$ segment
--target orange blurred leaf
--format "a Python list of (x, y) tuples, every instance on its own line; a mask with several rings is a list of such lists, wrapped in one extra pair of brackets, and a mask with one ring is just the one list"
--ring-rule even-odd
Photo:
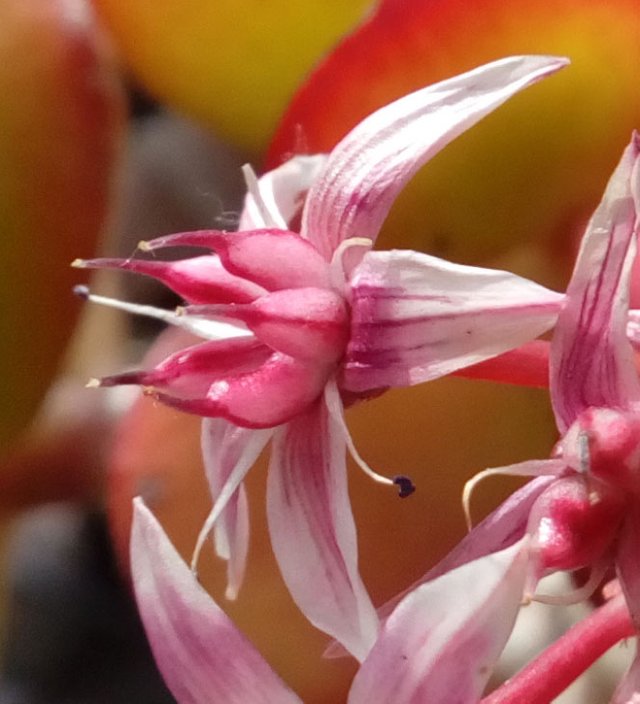
[(557, 284), (566, 275), (567, 257), (571, 237), (598, 202), (607, 179), (633, 129), (640, 126), (640, 92), (637, 85), (640, 62), (640, 17), (637, 0), (475, 0), (383, 0), (375, 14), (332, 52), (298, 91), (278, 128), (266, 161), (269, 169), (294, 152), (328, 151), (351, 127), (376, 108), (408, 92), (503, 56), (529, 53), (567, 55), (573, 64), (556, 76), (522, 93), (445, 149), (417, 177), (395, 205), (380, 244), (416, 248), (465, 262), (477, 262), (522, 242), (547, 245), (547, 282)]
[(4, 267), (0, 281), (0, 336), (2, 340), (3, 385), (0, 394), (0, 449), (27, 423), (56, 370), (79, 308), (70, 291), (76, 277), (69, 269), (69, 263), (79, 250), (91, 251), (104, 224), (118, 143), (124, 122), (124, 100), (102, 37), (98, 33), (88, 6), (79, 0), (6, 0), (0, 4), (0, 92), (4, 98), (0, 116), (0, 258)]

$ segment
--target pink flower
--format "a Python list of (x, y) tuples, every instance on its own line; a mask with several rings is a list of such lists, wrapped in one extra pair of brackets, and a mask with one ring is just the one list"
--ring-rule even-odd
[[(550, 390), (557, 425), (562, 436), (549, 460), (529, 461), (480, 473), (465, 487), (465, 504), (475, 483), (488, 475), (503, 474), (535, 477), (469, 533), (455, 549), (416, 584), (428, 582), (473, 560), (480, 564), (494, 553), (527, 540), (528, 569), (509, 576), (510, 583), (503, 606), (510, 610), (522, 597), (552, 603), (570, 603), (587, 597), (601, 582), (605, 569), (614, 563), (635, 625), (640, 626), (640, 424), (640, 386), (627, 333), (630, 280), (640, 222), (640, 140), (634, 135), (609, 183), (603, 199), (587, 227), (567, 294), (567, 301), (558, 318), (551, 346)], [(591, 566), (592, 574), (585, 586), (569, 594), (556, 596), (535, 594), (539, 579), (558, 570), (573, 570)], [(381, 609), (382, 617), (392, 609), (402, 595)], [(628, 676), (640, 681), (637, 665)]]
[[(525, 544), (518, 544), (482, 560), (469, 563), (417, 589), (402, 600), (388, 619), (354, 679), (348, 698), (349, 704), (468, 704), (479, 699), (506, 636), (511, 631), (517, 612), (517, 600), (512, 599), (509, 590), (523, 579), (526, 568)], [(198, 583), (142, 500), (135, 500), (131, 550), (131, 560), (136, 597), (143, 623), (159, 669), (178, 704), (292, 704), (301, 702), (298, 696), (284, 684), (259, 653)], [(505, 601), (516, 604), (509, 609), (502, 607)], [(456, 608), (463, 602), (465, 609)]]
[[(456, 265), (414, 251), (369, 251), (394, 200), (417, 169), (453, 139), (515, 93), (565, 65), (566, 60), (547, 57), (515, 57), (498, 61), (409, 95), (370, 115), (327, 156), (296, 158), (258, 180), (247, 170), (249, 193), (238, 233), (203, 231), (169, 235), (144, 244), (145, 251), (185, 244), (206, 249), (207, 254), (176, 262), (101, 260), (75, 262), (77, 266), (118, 268), (155, 276), (187, 300), (187, 306), (175, 313), (89, 296), (131, 312), (153, 315), (205, 339), (170, 356), (153, 369), (102, 379), (101, 386), (135, 382), (164, 403), (203, 416), (203, 449), (207, 475), (215, 501), (196, 546), (193, 566), (208, 534), (214, 529), (218, 554), (229, 560), (229, 596), (234, 597), (242, 580), (248, 540), (247, 506), (241, 481), (267, 443), (272, 440), (267, 502), (271, 541), (284, 578), (295, 601), (311, 622), (340, 641), (356, 658), (363, 660), (377, 636), (378, 619), (358, 573), (356, 532), (348, 498), (345, 465), (346, 447), (368, 473), (387, 484), (393, 481), (374, 474), (357, 455), (345, 425), (342, 404), (378, 394), (387, 388), (421, 383), (516, 347), (552, 327), (565, 297), (509, 273)], [(409, 480), (398, 476), (401, 495), (413, 491)], [(300, 234), (287, 229), (299, 213)]]

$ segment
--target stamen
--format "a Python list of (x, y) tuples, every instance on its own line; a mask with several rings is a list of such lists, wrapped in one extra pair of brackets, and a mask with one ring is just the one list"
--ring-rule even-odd
[[(343, 293), (349, 293), (345, 290), (346, 283), (355, 267), (361, 262), (364, 256), (373, 246), (373, 242), (370, 238), (354, 237), (342, 241), (335, 250), (330, 263), (332, 283), (336, 289)], [(345, 255), (350, 255), (345, 262)]]
[(229, 322), (222, 322), (199, 317), (192, 317), (147, 305), (131, 303), (108, 297), (92, 294), (87, 286), (83, 285), (74, 286), (74, 294), (86, 300), (132, 314), (153, 318), (174, 326), (181, 328), (201, 338), (213, 340), (250, 336), (251, 332), (244, 326), (240, 327)]
[(264, 227), (268, 227), (286, 229), (286, 224), (273, 211), (264, 199), (260, 189), (258, 179), (250, 164), (246, 164), (242, 167), (242, 171), (247, 189), (250, 195), (253, 199), (263, 221)]
[(403, 498), (409, 495), (415, 491), (415, 487), (409, 478), (403, 475), (398, 475), (392, 479), (376, 472), (364, 461), (356, 449), (344, 419), (342, 403), (334, 380), (330, 380), (325, 387), (325, 399), (329, 413), (334, 420), (339, 426), (341, 430), (350, 455), (363, 472), (376, 482), (390, 486), (398, 485), (400, 487), (399, 496)]
[(490, 468), (478, 473), (465, 483), (462, 495), (462, 501), (467, 527), (469, 531), (472, 529), (472, 522), (470, 512), (470, 502), (472, 494), (478, 483), (488, 477), (497, 475), (519, 477), (559, 476), (566, 466), (562, 459), (527, 461), (499, 468)]
[(486, 478), (497, 475), (508, 475), (504, 468), (491, 468), (478, 473), (465, 483), (462, 495), (462, 501), (466, 524), (468, 531), (472, 531), (473, 525), (470, 508), (470, 503), (472, 495), (477, 485)]

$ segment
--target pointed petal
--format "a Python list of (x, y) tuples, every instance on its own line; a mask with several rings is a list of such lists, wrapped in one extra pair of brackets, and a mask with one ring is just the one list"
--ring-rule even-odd
[[(268, 210), (272, 221), (281, 229), (288, 229), (293, 219), (302, 207), (308, 190), (317, 178), (327, 159), (326, 155), (296, 156), (277, 168), (267, 173), (258, 180), (259, 197)], [(246, 197), (238, 228), (241, 231), (270, 226), (265, 219), (257, 202), (257, 198), (250, 191)]]
[(638, 644), (636, 639), (636, 654), (628, 670), (616, 689), (610, 704), (637, 704), (640, 700), (640, 653), (638, 653)]
[(330, 270), (328, 264), (316, 248), (297, 234), (284, 230), (256, 230), (244, 232), (233, 233), (218, 237), (215, 248), (228, 271), (248, 279), (270, 291), (292, 288), (311, 286), (322, 288), (330, 287)]
[(305, 287), (278, 291), (267, 294), (250, 304), (228, 306), (220, 312), (226, 312), (231, 320), (241, 320), (263, 342), (273, 349), (297, 358), (332, 363), (343, 356), (349, 334), (349, 312), (344, 298), (335, 291), (324, 288)]
[(229, 273), (223, 267), (219, 257), (212, 255), (207, 255), (174, 261), (160, 261), (137, 259), (111, 259), (77, 260), (72, 264), (77, 268), (104, 268), (128, 271), (152, 277), (162, 282), (187, 301), (194, 304), (217, 303), (248, 303), (265, 293), (265, 289), (253, 283)]
[(222, 230), (197, 230), (169, 234), (158, 237), (151, 240), (138, 242), (138, 247), (141, 251), (150, 252), (158, 249), (187, 246), (192, 247), (199, 247), (211, 250), (215, 250), (215, 243), (220, 235), (228, 234)]
[(271, 350), (254, 338), (244, 337), (199, 343), (171, 355), (150, 371), (124, 373), (104, 378), (99, 382), (101, 386), (113, 386), (121, 384), (136, 384), (147, 387), (179, 399), (205, 399), (212, 385), (219, 379), (248, 372), (254, 370), (267, 361), (271, 354)]
[(617, 574), (635, 627), (640, 631), (640, 565), (637, 558), (640, 553), (640, 508), (633, 499), (628, 504), (624, 515), (624, 519), (618, 540), (616, 562)]
[(261, 656), (199, 584), (173, 547), (156, 520), (140, 499), (136, 499), (131, 544), (131, 560), (135, 591), (142, 620), (158, 666), (169, 688), (179, 704), (208, 704), (218, 701), (230, 704), (300, 704), (300, 699), (286, 687)]
[(464, 565), (413, 591), (397, 607), (384, 625), (376, 644), (356, 675), (349, 696), (349, 704), (423, 704), (472, 704), (478, 701), (494, 666), (512, 630), (522, 597), (528, 562), (527, 539), (497, 553), (491, 554)]
[[(243, 581), (248, 549), (249, 529), (248, 507), (244, 488), (240, 482), (248, 470), (255, 462), (271, 436), (271, 433), (240, 428), (223, 419), (204, 418), (202, 424), (202, 453), (207, 480), (214, 501), (218, 501), (220, 497), (228, 496), (228, 501), (215, 523), (214, 532), (216, 551), (219, 557), (228, 560), (227, 573), (227, 598), (235, 599)], [(231, 494), (230, 490), (235, 484), (236, 488)]]
[(159, 400), (178, 409), (208, 417), (222, 417), (246, 428), (271, 428), (286, 422), (302, 412), (320, 396), (332, 367), (299, 360), (275, 351), (260, 367), (253, 371), (213, 381), (204, 397), (186, 399), (160, 392), (152, 394)]
[(232, 274), (244, 278), (268, 290), (276, 290), (309, 286), (324, 288), (330, 287), (331, 281), (329, 264), (314, 246), (295, 232), (272, 228), (230, 233), (215, 230), (178, 233), (158, 238), (144, 243), (142, 250), (149, 251), (165, 247), (186, 246), (196, 246), (208, 248), (217, 252), (225, 268)]
[(563, 296), (508, 272), (458, 265), (412, 251), (369, 252), (354, 273), (351, 283), (352, 301), (352, 331), (344, 367), (344, 386), (351, 391), (364, 391), (377, 388), (411, 385), (432, 379), (497, 355), (536, 337), (553, 325), (563, 300)]
[[(196, 569), (200, 553), (210, 533), (215, 530), (216, 549), (221, 557), (229, 559), (227, 596), (234, 599), (242, 581), (248, 544), (248, 514), (243, 506), (243, 480), (273, 435), (273, 429), (247, 429), (238, 427), (222, 419), (210, 419), (204, 418), (202, 428), (201, 441), (206, 475), (214, 502), (213, 506), (199, 534), (192, 559), (192, 567)], [(223, 521), (220, 531), (216, 530), (219, 521)]]
[(636, 247), (634, 232), (637, 227), (639, 193), (632, 192), (632, 183), (638, 188), (637, 175), (640, 159), (640, 140), (635, 135), (609, 182), (602, 201), (587, 227), (567, 294), (567, 302), (558, 320), (551, 347), (550, 361), (552, 401), (559, 429), (563, 434), (581, 412), (591, 406), (600, 407), (629, 408), (636, 402), (640, 402), (640, 385), (633, 361), (633, 354), (626, 333), (629, 304), (629, 285)]
[(375, 638), (378, 622), (375, 612), (358, 572), (356, 531), (348, 495), (345, 458), (346, 446), (339, 427), (329, 413), (323, 400), (279, 430), (275, 437), (268, 479), (267, 511), (272, 545), (285, 581), (296, 603), (312, 624), (335, 638), (360, 661), (365, 657)]
[(364, 237), (375, 240), (392, 204), (407, 182), (423, 164), (450, 142), (520, 90), (566, 65), (566, 60), (553, 57), (535, 56), (522, 56), (502, 59), (408, 95), (382, 108), (365, 119), (345, 137), (331, 153), (322, 173), (309, 192), (303, 213), (302, 234), (309, 239), (329, 258), (340, 242), (351, 237)]

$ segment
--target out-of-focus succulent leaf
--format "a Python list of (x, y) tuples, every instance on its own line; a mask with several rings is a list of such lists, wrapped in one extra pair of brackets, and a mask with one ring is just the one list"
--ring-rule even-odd
[(92, 0), (111, 30), (125, 59), (146, 87), (157, 97), (197, 118), (237, 145), (254, 153), (263, 150), (278, 119), (293, 92), (321, 55), (360, 19), (372, 0), (154, 0)]
[[(555, 248), (551, 254), (558, 254), (597, 204), (607, 179), (632, 130), (640, 125), (640, 93), (637, 76), (640, 65), (640, 15), (637, 0), (473, 0), (383, 0), (376, 13), (332, 52), (296, 94), (271, 143), (267, 164), (271, 168), (293, 152), (328, 150), (368, 112), (405, 93), (502, 56), (531, 53), (569, 56), (573, 64), (557, 75), (523, 92), (445, 149), (419, 175), (402, 196), (391, 215), (381, 244), (413, 247), (472, 263), (519, 243), (541, 243)], [(562, 259), (550, 256), (550, 263)]]
[(97, 31), (90, 7), (82, 0), (4, 0), (0, 5), (0, 93), (3, 97), (0, 112), (0, 258), (3, 266), (0, 281), (0, 357), (3, 369), (0, 390), (0, 449), (27, 423), (58, 366), (75, 321), (78, 305), (71, 294), (71, 287), (78, 277), (67, 266), (79, 250), (92, 251), (105, 219), (117, 148), (124, 121), (124, 101), (104, 39)]

